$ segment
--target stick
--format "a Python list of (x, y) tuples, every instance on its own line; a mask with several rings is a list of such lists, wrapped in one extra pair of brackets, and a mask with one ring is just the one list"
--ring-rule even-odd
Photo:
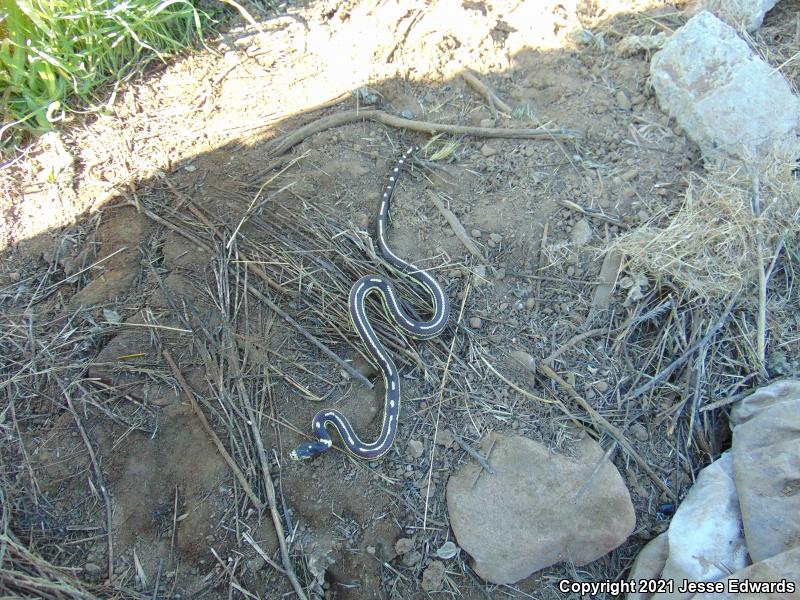
[(457, 216), (445, 206), (441, 199), (434, 192), (429, 191), (428, 196), (438, 209), (442, 215), (447, 221), (451, 228), (458, 238), (470, 253), (478, 259), (485, 266), (487, 262), (480, 250), (467, 233)]
[[(485, 97), (491, 108), (496, 107), (508, 115), (512, 115), (513, 109), (500, 99), (494, 91), (481, 81), (472, 73), (468, 71), (466, 71), (461, 75), (470, 86)], [(496, 111), (494, 111), (496, 117)]]
[(193, 392), (189, 386), (168, 350), (162, 350), (163, 357), (168, 364), (180, 386), (186, 399), (188, 400), (203, 428), (215, 444), (219, 452), (234, 474), (248, 497), (258, 510), (262, 509), (264, 505), (255, 494), (244, 475), (234, 461), (210, 426), (195, 397)]
[(652, 379), (627, 395), (625, 400), (629, 401), (641, 395), (649, 390), (658, 383), (663, 380), (678, 367), (685, 363), (691, 356), (696, 351), (707, 344), (724, 324), (734, 305), (736, 298), (735, 296), (728, 304), (723, 314), (703, 338), (689, 347), (679, 358), (675, 360), (662, 371)]
[(374, 109), (367, 110), (352, 110), (320, 118), (272, 142), (270, 152), (272, 156), (280, 155), (312, 135), (328, 129), (363, 120), (371, 120), (391, 127), (430, 134), (443, 133), (457, 135), (466, 135), (489, 138), (570, 140), (582, 137), (580, 132), (573, 130), (519, 129), (475, 127), (443, 124), (405, 119)]
[(655, 472), (633, 448), (622, 432), (608, 421), (577, 393), (574, 388), (547, 365), (539, 361), (537, 365), (537, 370), (557, 383), (574, 400), (587, 412), (595, 424), (614, 438), (625, 450), (663, 493), (674, 499), (674, 494), (661, 480)]
[(460, 436), (453, 434), (454, 439), (463, 450), (464, 450), (478, 462), (484, 470), (491, 474), (495, 474), (495, 472), (485, 457), (478, 452), (473, 448), (464, 442)]

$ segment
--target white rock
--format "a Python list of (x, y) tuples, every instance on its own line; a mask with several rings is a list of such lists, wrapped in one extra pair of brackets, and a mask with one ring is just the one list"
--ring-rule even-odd
[(753, 32), (761, 26), (766, 13), (777, 4), (778, 0), (698, 0), (687, 10), (690, 14), (704, 10), (708, 10), (733, 27), (742, 28), (749, 32)]
[(653, 594), (652, 600), (688, 598), (693, 594), (681, 594), (677, 592), (683, 581), (704, 582), (716, 581), (728, 576), (730, 572), (745, 568), (748, 562), (736, 489), (733, 478), (732, 454), (728, 452), (700, 472), (695, 483), (673, 517), (667, 535), (669, 547), (668, 556), (661, 575), (662, 579), (673, 580), (675, 593), (671, 594)]
[(591, 240), (592, 234), (591, 224), (585, 219), (581, 219), (572, 227), (571, 234), (572, 243), (578, 246), (584, 246)]
[(733, 29), (706, 11), (702, 11), (674, 34), (661, 51), (654, 55), (650, 69), (652, 83), (661, 108), (673, 117), (699, 147), (707, 159), (723, 158), (727, 155), (751, 160), (769, 156), (774, 151), (787, 158), (794, 159), (800, 152), (796, 129), (800, 120), (800, 100), (794, 96), (782, 74), (757, 57)]

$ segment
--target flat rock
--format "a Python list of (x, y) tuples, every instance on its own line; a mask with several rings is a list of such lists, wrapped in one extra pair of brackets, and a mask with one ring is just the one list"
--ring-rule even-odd
[(659, 104), (700, 148), (705, 158), (715, 159), (733, 156), (749, 160), (767, 157), (774, 152), (793, 159), (798, 155), (797, 127), (800, 122), (800, 100), (792, 94), (790, 87), (780, 72), (759, 58), (732, 28), (707, 11), (702, 11), (675, 32), (663, 48), (653, 56), (650, 67), (651, 79)]
[[(491, 447), (488, 459), (496, 474), (490, 475), (474, 462), (463, 465), (450, 477), (447, 488), (447, 506), (452, 527), (459, 544), (474, 560), (474, 569), (483, 579), (498, 584), (516, 582), (539, 570), (562, 561), (570, 561), (579, 567), (604, 555), (624, 542), (635, 526), (635, 515), (629, 494), (618, 471), (611, 462), (603, 458), (603, 448), (587, 437), (575, 443), (570, 457), (555, 453), (545, 446), (523, 437), (492, 433), (483, 440), (482, 451), (485, 455)], [(594, 471), (600, 461), (604, 461), (598, 471)]]
[(732, 411), (733, 440), (732, 444), (733, 468), (748, 551), (753, 562), (764, 560), (800, 544), (800, 422), (800, 380), (783, 380), (762, 388), (736, 405)]

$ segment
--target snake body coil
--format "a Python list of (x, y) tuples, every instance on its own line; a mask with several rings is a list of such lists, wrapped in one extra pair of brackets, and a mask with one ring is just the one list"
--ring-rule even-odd
[(403, 165), (411, 155), (413, 148), (409, 148), (397, 163), (382, 194), (377, 226), (377, 239), (380, 250), (385, 259), (406, 276), (413, 279), (429, 293), (433, 307), (433, 315), (429, 321), (417, 321), (406, 312), (398, 301), (396, 289), (388, 279), (380, 275), (368, 275), (357, 281), (350, 291), (349, 302), (349, 313), (354, 327), (367, 348), (370, 359), (382, 373), (385, 385), (384, 414), (381, 431), (377, 439), (370, 443), (362, 441), (342, 413), (331, 409), (319, 411), (312, 420), (312, 432), (317, 441), (303, 442), (289, 454), (293, 460), (300, 460), (313, 458), (329, 449), (333, 442), (326, 426), (331, 425), (339, 433), (347, 450), (357, 457), (365, 459), (375, 459), (386, 453), (392, 445), (397, 431), (401, 395), (398, 371), (387, 349), (377, 336), (365, 313), (365, 300), (371, 294), (376, 294), (380, 297), (385, 312), (403, 332), (418, 339), (428, 339), (437, 336), (446, 327), (449, 311), (448, 299), (438, 282), (427, 272), (399, 258), (388, 247), (386, 240), (390, 202)]

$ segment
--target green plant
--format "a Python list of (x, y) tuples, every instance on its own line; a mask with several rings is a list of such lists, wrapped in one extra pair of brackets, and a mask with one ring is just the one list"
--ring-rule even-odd
[(48, 130), (59, 117), (61, 107), (66, 106), (76, 98), (83, 104), (91, 104), (93, 89), (111, 80), (119, 80), (154, 57), (161, 57), (161, 52), (173, 52), (191, 44), (195, 36), (200, 36), (205, 15), (199, 12), (189, 0), (3, 0), (0, 4), (0, 110), (5, 124), (0, 134), (9, 130), (18, 137), (22, 131), (35, 132)]

